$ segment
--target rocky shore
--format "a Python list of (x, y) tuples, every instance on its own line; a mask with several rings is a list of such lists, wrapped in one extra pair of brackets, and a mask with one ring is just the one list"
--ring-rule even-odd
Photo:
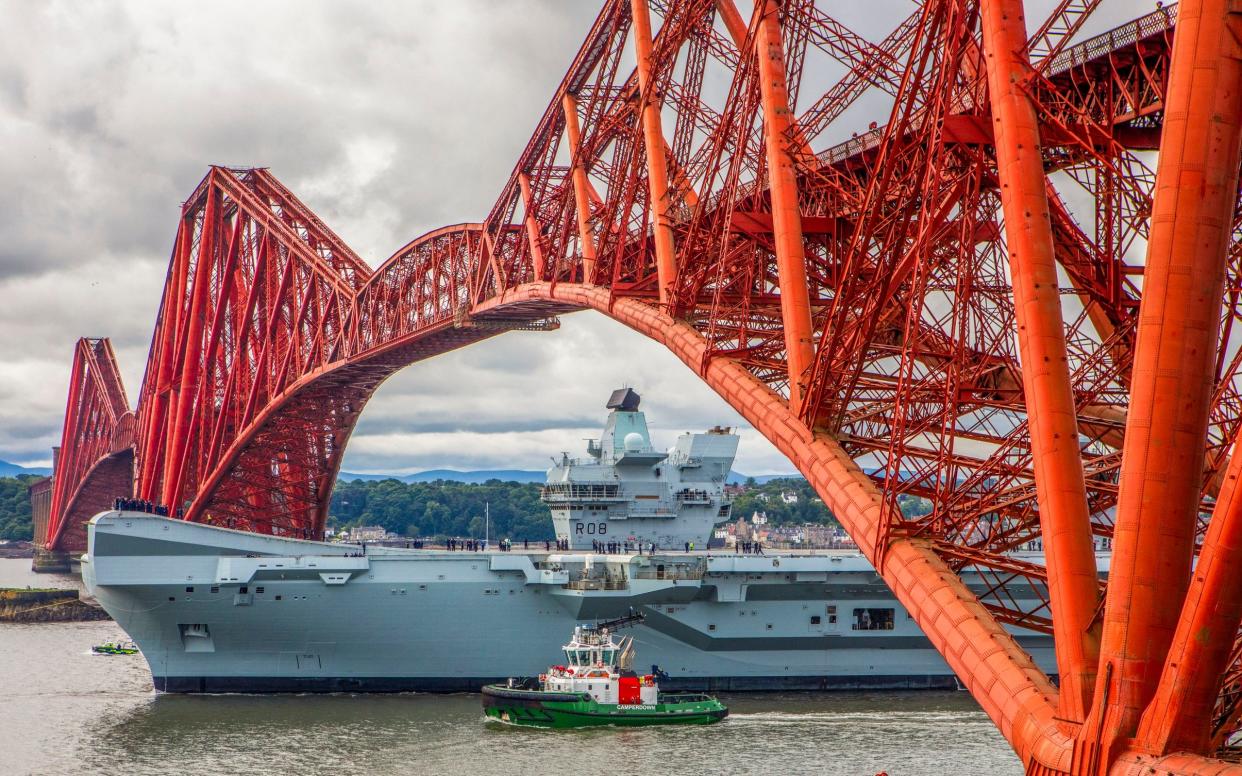
[(32, 558), (34, 554), (34, 548), (32, 544), (28, 542), (11, 542), (7, 544), (0, 544), (0, 558)]
[(24, 589), (0, 588), (0, 623), (78, 622), (111, 619), (102, 608), (89, 605), (80, 600), (78, 589)]

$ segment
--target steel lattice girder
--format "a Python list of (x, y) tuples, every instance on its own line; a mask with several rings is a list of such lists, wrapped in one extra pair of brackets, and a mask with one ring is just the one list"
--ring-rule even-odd
[[(1187, 206), (1160, 192), (1144, 151), (1187, 139), (1164, 131), (1166, 106), (1188, 98), (1193, 60), (1229, 95), (1235, 78), (1223, 0), (1195, 0), (1179, 10), (1190, 36), (1174, 35), (1178, 9), (1166, 8), (1075, 46), (1068, 44), (1097, 2), (1064, 0), (1027, 40), (1018, 0), (928, 0), (878, 45), (863, 40), (808, 0), (760, 3), (749, 21), (727, 0), (607, 1), (491, 211), (482, 222), (440, 229), (412, 242), (373, 272), (266, 171), (213, 168), (185, 205), (138, 409), (135, 480), (138, 495), (184, 508), (186, 518), (281, 534), (319, 536), (343, 450), (364, 404), (383, 380), (409, 363), (516, 328), (548, 328), (555, 315), (591, 307), (665, 344), (790, 457), (804, 473), (1024, 760), (1030, 773), (1090, 773), (1150, 765), (1188, 774), (1217, 768), (1203, 756), (1224, 745), (1240, 723), (1237, 684), (1239, 592), (1224, 583), (1241, 563), (1230, 453), (1241, 417), (1237, 349), (1229, 347), (1242, 283), (1236, 122), (1224, 106), (1197, 127), (1213, 127), (1214, 196)], [(1192, 409), (1204, 418), (1183, 462), (1190, 485), (1168, 502), (1182, 516), (1179, 534), (1207, 559), (1180, 614), (1183, 585), (1162, 590), (1159, 619), (1178, 628), (1146, 653), (1142, 689), (1097, 662), (1094, 643), (1102, 622), (1145, 627), (1121, 610), (1131, 582), (1114, 580), (1102, 608), (1089, 543), (1131, 530), (1136, 517), (1119, 472), (1145, 450), (1129, 428), (1131, 396), (1151, 389), (1140, 316), (1160, 321), (1186, 304), (1144, 299), (1145, 274), (1164, 260), (1139, 254), (1163, 238), (1151, 214), (1163, 204), (1179, 212), (1202, 212), (1217, 241), (1198, 258), (1219, 270), (1224, 287), (1191, 311), (1221, 314), (1221, 332), (1200, 325), (1199, 372), (1178, 372), (1201, 389)], [(105, 451), (75, 408), (74, 388), (56, 487), (77, 491)], [(1063, 675), (1060, 693), (1018, 648), (1002, 623), (1055, 633)], [(884, 95), (889, 114), (841, 144), (828, 142), (846, 108), (867, 93)], [(1171, 549), (1124, 540), (1119, 562), (1159, 568)], [(847, 74), (816, 95), (803, 78), (822, 61), (840, 62)], [(1051, 568), (1019, 560), (1009, 552), (1034, 540), (1046, 545)], [(1206, 644), (1186, 636), (1209, 612), (1225, 612)], [(931, 513), (906, 518), (898, 504), (906, 495), (927, 499)], [(977, 598), (956, 574), (969, 567), (989, 582)], [(1047, 596), (1037, 611), (1016, 606), (1018, 588)], [(1106, 655), (1117, 651), (1117, 627), (1103, 642)], [(640, 66), (626, 72), (630, 47)]]

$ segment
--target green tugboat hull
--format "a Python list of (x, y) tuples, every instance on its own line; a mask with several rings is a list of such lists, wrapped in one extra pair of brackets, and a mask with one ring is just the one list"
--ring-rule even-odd
[(599, 726), (644, 726), (678, 724), (712, 724), (726, 718), (728, 709), (714, 697), (701, 695), (684, 695), (662, 696), (656, 704), (615, 705), (597, 703), (588, 693), (581, 694), (510, 688), (498, 685), (489, 685), (482, 689), (484, 713), (490, 718), (516, 725), (563, 729)]

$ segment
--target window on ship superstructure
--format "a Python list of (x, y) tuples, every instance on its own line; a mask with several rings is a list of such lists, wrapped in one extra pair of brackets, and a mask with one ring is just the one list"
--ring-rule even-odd
[(853, 610), (853, 622), (851, 626), (853, 630), (890, 630), (894, 628), (895, 610), (891, 608), (858, 608)]

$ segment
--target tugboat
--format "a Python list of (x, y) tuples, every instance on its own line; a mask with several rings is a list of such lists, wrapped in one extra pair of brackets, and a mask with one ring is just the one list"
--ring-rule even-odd
[(120, 641), (118, 642), (107, 642), (92, 647), (92, 652), (96, 654), (113, 655), (130, 655), (139, 653), (139, 649), (135, 643), (131, 641)]
[(712, 696), (688, 693), (660, 693), (657, 681), (661, 673), (654, 665), (652, 674), (638, 676), (631, 668), (635, 652), (631, 636), (615, 641), (612, 634), (616, 629), (644, 620), (644, 614), (632, 612), (626, 616), (592, 625), (576, 625), (571, 641), (563, 647), (567, 665), (554, 665), (536, 679), (511, 679), (504, 685), (488, 685), (482, 688), (482, 704), (487, 717), (511, 724), (550, 728), (575, 728), (606, 725), (633, 726), (676, 724), (712, 724), (728, 715), (727, 707)]

